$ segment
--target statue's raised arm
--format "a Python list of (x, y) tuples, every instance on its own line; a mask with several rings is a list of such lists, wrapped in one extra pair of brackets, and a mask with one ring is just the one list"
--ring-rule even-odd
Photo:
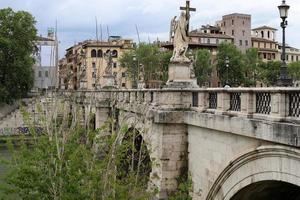
[(185, 12), (181, 12), (181, 15), (178, 21), (176, 21), (175, 27), (175, 31), (173, 43), (174, 48), (172, 57), (170, 60), (170, 62), (177, 63), (186, 63), (191, 61), (186, 57), (186, 53), (188, 49), (188, 47), (189, 39), (187, 34), (188, 32), (188, 23), (187, 19), (186, 14)]

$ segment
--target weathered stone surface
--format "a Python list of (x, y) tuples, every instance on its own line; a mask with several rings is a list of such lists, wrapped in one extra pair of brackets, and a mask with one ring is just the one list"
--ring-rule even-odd
[[(150, 177), (149, 188), (159, 187), (158, 199), (167, 199), (168, 195), (176, 190), (178, 177), (181, 169), (188, 163), (188, 169), (191, 173), (193, 184), (193, 199), (200, 200), (229, 199), (234, 196), (236, 192), (250, 184), (265, 180), (274, 180), (283, 181), (300, 186), (299, 174), (300, 156), (299, 152), (300, 144), (300, 130), (299, 117), (289, 116), (289, 103), (285, 89), (247, 89), (243, 88), (223, 89), (207, 89), (191, 90), (171, 88), (159, 90), (129, 90), (119, 91), (102, 92), (97, 97), (104, 106), (97, 104), (99, 108), (96, 121), (100, 125), (107, 117), (108, 108), (113, 107), (120, 111), (118, 122), (133, 125), (140, 130), (143, 130), (143, 137), (149, 151), (152, 164), (152, 170)], [(269, 114), (256, 113), (258, 104), (256, 94), (260, 92), (270, 93), (270, 104), (271, 110)], [(241, 93), (240, 110), (236, 111), (231, 111), (231, 93)], [(213, 92), (217, 93), (217, 105), (215, 109), (209, 108), (209, 94)], [(197, 105), (192, 97), (198, 96)], [(82, 101), (81, 94), (78, 101)]]

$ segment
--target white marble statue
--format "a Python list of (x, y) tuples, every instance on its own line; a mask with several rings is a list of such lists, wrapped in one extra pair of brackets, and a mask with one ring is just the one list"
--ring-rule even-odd
[(175, 27), (175, 31), (173, 43), (174, 48), (173, 52), (173, 56), (171, 57), (170, 62), (177, 63), (187, 63), (191, 62), (189, 58), (186, 57), (186, 53), (188, 49), (188, 45), (189, 39), (187, 35), (188, 23), (187, 19), (186, 14), (185, 12), (181, 12), (181, 16), (180, 16), (179, 20), (176, 21)]

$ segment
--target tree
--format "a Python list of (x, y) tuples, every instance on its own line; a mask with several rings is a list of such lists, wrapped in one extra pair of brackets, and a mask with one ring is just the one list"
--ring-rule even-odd
[(258, 77), (257, 76), (259, 72), (258, 67), (261, 62), (262, 62), (258, 55), (258, 50), (255, 48), (252, 48), (248, 49), (243, 57), (244, 57), (244, 66), (245, 76), (244, 85), (247, 86), (255, 86)]
[(202, 86), (203, 85), (207, 82), (209, 82), (210, 75), (212, 71), (211, 58), (211, 54), (208, 50), (204, 49), (199, 49), (201, 50), (196, 51), (195, 60), (195, 64), (194, 68), (195, 72), (195, 77), (196, 75), (198, 85)]
[(296, 61), (298, 62), (293, 62), (288, 65), (288, 70), (289, 74), (293, 80), (300, 80), (300, 61)]
[(152, 80), (157, 80), (166, 81), (167, 77), (168, 67), (169, 61), (172, 55), (171, 52), (161, 51), (158, 46), (149, 44), (140, 43), (137, 48), (133, 50), (123, 54), (120, 60), (121, 65), (127, 68), (127, 72), (130, 78), (135, 82), (138, 80), (140, 75), (144, 76), (143, 77), (145, 82)]
[(0, 102), (4, 102), (9, 103), (16, 99), (20, 98), (25, 95), (32, 88), (33, 84), (34, 77), (32, 68), (35, 60), (31, 57), (34, 52), (35, 47), (34, 42), (36, 37), (37, 31), (35, 27), (35, 21), (33, 17), (30, 13), (23, 11), (14, 12), (11, 8), (7, 8), (0, 10), (0, 82)]
[(264, 83), (272, 86), (276, 85), (276, 83), (278, 79), (280, 70), (281, 62), (279, 61), (268, 61), (267, 63), (261, 62), (258, 67), (259, 73), (259, 80)]
[[(113, 120), (108, 120), (105, 126), (95, 131), (84, 128), (77, 121), (77, 114), (74, 112), (72, 116), (65, 115), (59, 120), (52, 115), (42, 114), (40, 118), (45, 129), (41, 135), (37, 135), (34, 131), (31, 132), (33, 136), (29, 147), (27, 141), (20, 139), (21, 148), (14, 148), (11, 140), (8, 145), (12, 156), (7, 162), (10, 170), (5, 179), (6, 185), (0, 182), (0, 198), (7, 199), (17, 199), (15, 198), (10, 198), (12, 193), (23, 199), (45, 199), (70, 200), (74, 199), (83, 200), (87, 199), (96, 200), (128, 200), (126, 199), (139, 200), (150, 199), (154, 196), (154, 192), (146, 191), (152, 165), (150, 159), (149, 153), (142, 138), (142, 134), (134, 129), (130, 129), (126, 124), (121, 125), (120, 131), (112, 131), (110, 135), (106, 134), (114, 129), (112, 127)], [(29, 114), (25, 112), (24, 117), (25, 122), (31, 127), (33, 126)], [(85, 125), (91, 122), (85, 121)]]
[[(242, 54), (233, 44), (229, 43), (221, 43), (218, 48), (217, 62), (217, 68), (219, 72), (221, 82), (222, 86), (226, 84), (227, 77), (230, 86), (239, 86), (245, 83), (245, 76), (243, 64), (243, 56)], [(228, 72), (227, 70), (226, 64), (225, 62), (226, 58), (228, 58), (229, 62)]]

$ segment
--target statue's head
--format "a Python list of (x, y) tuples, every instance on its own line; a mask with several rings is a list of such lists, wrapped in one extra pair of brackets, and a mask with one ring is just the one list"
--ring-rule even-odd
[(184, 17), (185, 19), (186, 15), (184, 11), (183, 10), (181, 13), (181, 17)]

